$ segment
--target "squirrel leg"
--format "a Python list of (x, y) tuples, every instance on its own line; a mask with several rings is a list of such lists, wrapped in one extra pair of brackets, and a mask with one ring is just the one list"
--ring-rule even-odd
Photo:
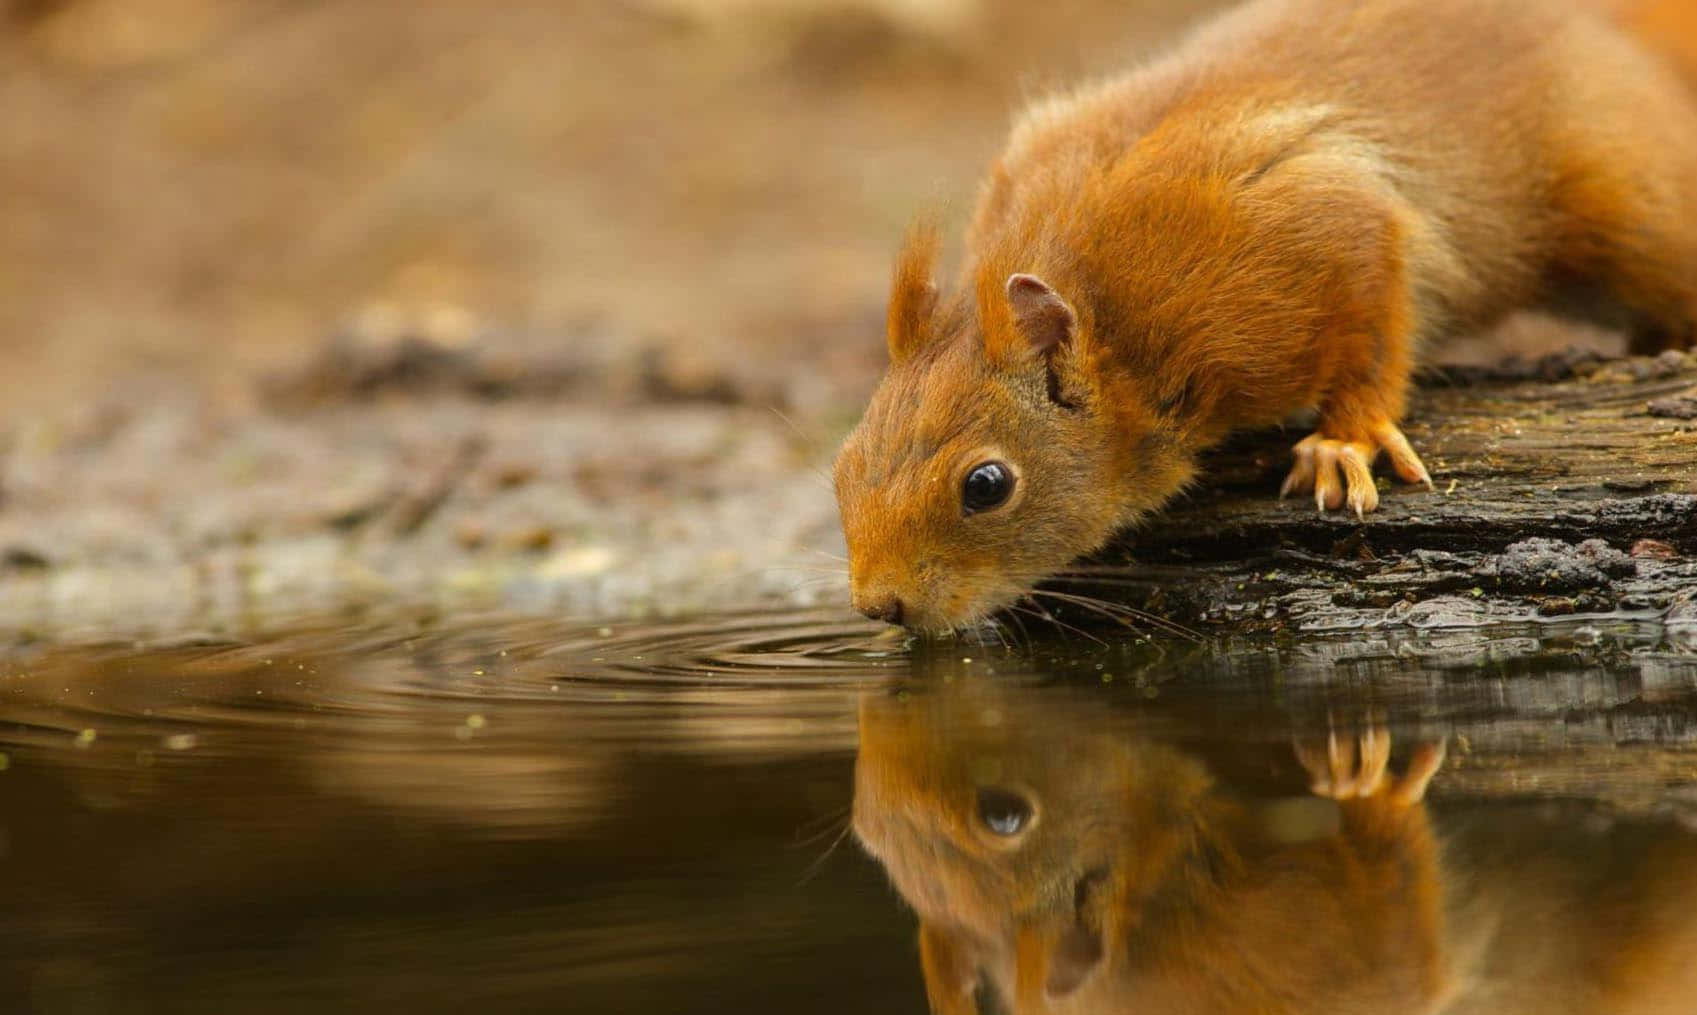
[(1322, 743), (1297, 743), (1296, 756), (1310, 774), (1313, 793), (1338, 801), (1340, 850), (1346, 859), (1336, 872), (1339, 897), (1351, 901), (1353, 946), (1372, 972), (1380, 993), (1379, 1002), (1351, 1010), (1426, 1012), (1441, 1010), (1455, 987), (1444, 942), (1443, 889), (1437, 848), (1423, 802), (1429, 784), (1444, 762), (1444, 742), (1419, 744), (1401, 776), (1390, 772), (1391, 736), (1383, 727), (1368, 726), (1355, 735), (1341, 737), (1334, 731)]
[(1554, 203), (1563, 223), (1562, 241), (1554, 252), (1555, 276), (1593, 283), (1627, 313), (1629, 353), (1649, 356), (1665, 349), (1697, 348), (1697, 240), (1686, 225), (1697, 210), (1697, 144), (1657, 145), (1650, 149), (1621, 151), (1613, 137), (1581, 136), (1583, 143), (1563, 148), (1572, 165), (1562, 176), (1565, 182), (1556, 190)]
[(1636, 244), (1619, 244), (1613, 261), (1602, 268), (1601, 280), (1628, 312), (1633, 323), (1628, 332), (1628, 353), (1635, 355), (1653, 355), (1666, 349), (1697, 348), (1697, 259), (1697, 247), (1683, 238), (1643, 227), (1635, 232)]
[(1347, 504), (1359, 518), (1378, 507), (1378, 494), (1371, 471), (1378, 454), (1386, 453), (1396, 474), (1406, 482), (1433, 486), (1427, 469), (1398, 426), (1412, 372), (1413, 301), (1396, 254), (1385, 253), (1381, 270), (1360, 269), (1347, 302), (1377, 309), (1319, 338), (1317, 386), (1320, 416), (1316, 432), (1293, 447), (1294, 464), (1282, 486), (1280, 497), (1311, 491), (1319, 511), (1337, 510)]
[(1664, 350), (1697, 348), (1697, 288), (1684, 278), (1645, 278), (1640, 275), (1616, 283), (1628, 307), (1635, 311), (1637, 323), (1628, 333), (1628, 352), (1633, 355), (1653, 355)]

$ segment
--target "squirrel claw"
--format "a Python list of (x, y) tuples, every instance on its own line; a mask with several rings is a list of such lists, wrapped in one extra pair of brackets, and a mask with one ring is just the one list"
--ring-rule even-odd
[(1361, 519), (1378, 507), (1379, 499), (1371, 468), (1373, 461), (1381, 451), (1386, 452), (1396, 474), (1405, 481), (1434, 489), (1430, 474), (1400, 430), (1389, 422), (1373, 427), (1367, 439), (1347, 441), (1329, 437), (1318, 431), (1293, 446), (1293, 465), (1280, 489), (1281, 500), (1292, 493), (1312, 489), (1317, 509), (1322, 513), (1347, 506)]
[(1392, 799), (1405, 806), (1412, 806), (1422, 801), (1430, 782), (1443, 765), (1447, 752), (1445, 741), (1420, 744), (1410, 762), (1407, 771), (1392, 787)]
[(1381, 727), (1368, 727), (1356, 738), (1340, 738), (1336, 731), (1329, 732), (1323, 747), (1299, 743), (1294, 747), (1298, 758), (1311, 776), (1311, 789), (1316, 795), (1337, 800), (1344, 800), (1372, 796), (1382, 788), (1389, 760), (1390, 738)]
[(1282, 484), (1279, 494), (1281, 500), (1287, 499), (1291, 494), (1312, 486), (1314, 479), (1312, 457), (1298, 457), (1297, 463), (1293, 467)]
[(1399, 428), (1389, 423), (1383, 423), (1373, 429), (1372, 438), (1387, 454), (1397, 475), (1407, 483), (1424, 485), (1428, 490), (1436, 489), (1432, 478), (1421, 460)]

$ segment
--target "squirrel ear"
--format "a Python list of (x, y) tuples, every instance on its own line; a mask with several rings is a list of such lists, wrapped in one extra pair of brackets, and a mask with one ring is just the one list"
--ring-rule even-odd
[(1077, 320), (1074, 310), (1054, 289), (1034, 275), (1017, 273), (1010, 276), (1006, 283), (1007, 296), (1012, 309), (1015, 326), (1033, 352), (1046, 356), (1071, 340), (1076, 332)]
[(920, 223), (910, 230), (896, 264), (887, 316), (887, 343), (892, 364), (900, 364), (928, 341), (934, 330), (934, 315), (938, 297), (938, 288), (933, 277), (938, 248), (937, 229), (929, 223)]

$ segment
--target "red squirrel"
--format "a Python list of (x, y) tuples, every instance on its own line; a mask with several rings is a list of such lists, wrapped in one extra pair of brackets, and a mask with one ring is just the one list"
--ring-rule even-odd
[(1197, 455), (1237, 428), (1274, 424), (1305, 408), (1319, 411), (1316, 430), (1298, 443), (1282, 493), (1310, 493), (1320, 510), (1374, 511), (1379, 501), (1371, 466), (1382, 452), (1399, 479), (1431, 487), (1430, 474), (1399, 428), (1416, 359), (1448, 335), (1485, 328), (1516, 309), (1574, 307), (1626, 324), (1636, 350), (1691, 343), (1697, 321), (1697, 105), (1673, 68), (1617, 26), (1664, 24), (1643, 10), (1673, 5), (1617, 0), (1608, 8), (1555, 0), (1254, 0), (1204, 25), (1163, 59), (1035, 104), (1022, 115), (984, 184), (967, 233), (959, 287), (944, 300), (933, 280), (938, 241), (934, 228), (914, 229), (896, 265), (886, 324), (890, 368), (836, 459), (834, 480), (849, 554), (853, 605), (869, 617), (937, 633), (968, 626), (1013, 603), (1036, 583), (1155, 510), (1195, 476)]

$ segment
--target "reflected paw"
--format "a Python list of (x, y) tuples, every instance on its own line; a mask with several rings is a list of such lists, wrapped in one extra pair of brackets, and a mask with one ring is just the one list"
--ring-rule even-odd
[(1281, 488), (1280, 497), (1312, 490), (1317, 508), (1322, 511), (1335, 510), (1347, 504), (1359, 518), (1378, 507), (1378, 494), (1372, 475), (1372, 464), (1381, 451), (1387, 454), (1397, 475), (1407, 482), (1433, 487), (1428, 471), (1399, 428), (1387, 421), (1373, 426), (1364, 438), (1346, 440), (1326, 436), (1325, 427), (1299, 442), (1293, 448), (1294, 464)]
[(1446, 751), (1443, 741), (1421, 744), (1416, 750), (1405, 773), (1398, 778), (1389, 772), (1391, 741), (1390, 733), (1382, 727), (1369, 727), (1354, 737), (1341, 737), (1333, 730), (1322, 743), (1298, 743), (1295, 748), (1297, 758), (1310, 775), (1312, 792), (1319, 796), (1341, 801), (1381, 797), (1395, 804), (1409, 808), (1421, 802), (1432, 779), (1442, 766)]

